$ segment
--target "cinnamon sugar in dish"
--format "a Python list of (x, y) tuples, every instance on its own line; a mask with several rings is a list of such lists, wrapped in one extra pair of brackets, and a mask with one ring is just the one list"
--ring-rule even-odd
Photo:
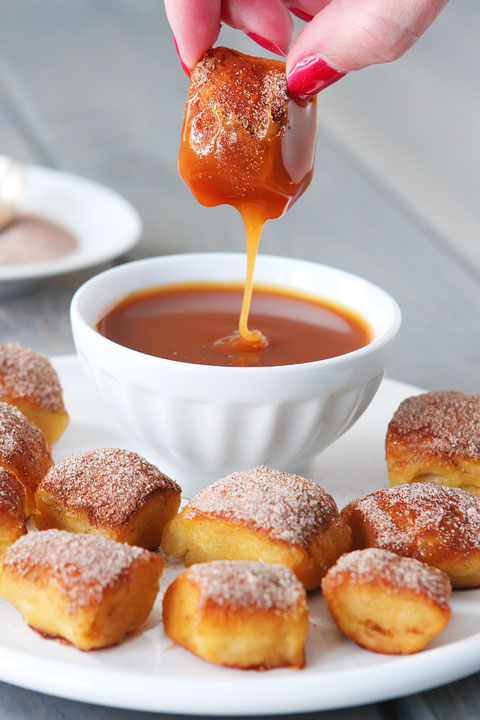
[(15, 217), (0, 233), (0, 266), (51, 261), (59, 259), (72, 253), (77, 247), (77, 241), (72, 233), (59, 225), (47, 219), (33, 215), (22, 214)]

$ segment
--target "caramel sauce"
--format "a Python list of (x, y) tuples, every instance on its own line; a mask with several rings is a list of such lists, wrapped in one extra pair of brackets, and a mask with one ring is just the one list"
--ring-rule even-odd
[[(235, 51), (220, 47), (207, 51), (193, 72), (186, 106), (179, 158), (180, 173), (198, 201), (208, 207), (229, 203), (240, 212), (245, 226), (247, 242), (247, 270), (238, 328), (245, 345), (268, 345), (268, 335), (248, 328), (256, 256), (263, 227), (267, 220), (280, 217), (307, 188), (312, 178), (316, 131), (316, 98), (301, 103), (288, 98), (284, 62), (247, 56)], [(238, 338), (226, 336), (223, 341), (238, 346)]]
[(256, 325), (263, 328), (269, 340), (267, 345), (261, 342), (245, 342), (239, 334), (234, 334), (242, 301), (243, 287), (239, 284), (191, 283), (152, 288), (129, 295), (107, 312), (97, 324), (97, 330), (108, 339), (137, 351), (162, 358), (190, 363), (220, 366), (268, 366), (287, 365), (315, 361), (348, 353), (368, 344), (372, 338), (372, 331), (365, 319), (350, 309), (333, 302), (288, 289), (266, 286), (256, 286), (252, 302), (251, 318)]

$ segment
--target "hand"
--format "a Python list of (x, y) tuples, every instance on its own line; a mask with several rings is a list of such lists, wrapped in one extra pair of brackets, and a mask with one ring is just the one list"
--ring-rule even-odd
[[(222, 21), (245, 32), (248, 36), (267, 49), (287, 57), (288, 89), (294, 96), (308, 97), (327, 87), (350, 71), (359, 69), (375, 63), (391, 62), (404, 54), (426, 30), (445, 6), (449, 0), (164, 0), (168, 19), (174, 33), (176, 45), (184, 70), (189, 73), (203, 54), (217, 39)], [(293, 24), (290, 11), (308, 22), (289, 50), (293, 34)]]

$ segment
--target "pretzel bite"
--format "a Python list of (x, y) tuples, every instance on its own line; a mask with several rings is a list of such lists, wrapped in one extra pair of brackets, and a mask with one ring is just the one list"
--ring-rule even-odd
[(401, 555), (418, 559), (444, 571), (449, 577), (453, 587), (474, 587), (480, 585), (480, 499), (463, 490), (429, 483), (414, 483), (374, 492), (364, 498), (352, 502), (343, 509), (341, 515), (351, 528), (354, 548), (376, 547), (386, 549)]
[(322, 590), (329, 609), (343, 634), (365, 648), (377, 652), (391, 654), (410, 654), (422, 649), (446, 627), (451, 613), (448, 603), (451, 587), (447, 575), (441, 571), (411, 558), (402, 557), (383, 549), (369, 548), (344, 554), (328, 572), (322, 582)]
[(34, 494), (38, 485), (53, 462), (50, 450), (42, 431), (22, 414), (16, 407), (7, 403), (0, 402), (0, 467), (12, 474), (21, 482), (26, 492), (25, 507), (25, 513), (27, 517), (34, 511)]
[(312, 179), (316, 129), (316, 98), (298, 102), (288, 97), (285, 62), (249, 56), (224, 47), (216, 47), (207, 51), (193, 71), (186, 106), (179, 158), (179, 171), (198, 201), (208, 207), (228, 203), (243, 211), (247, 205), (256, 207), (263, 220), (280, 217), (306, 189)]
[(317, 588), (323, 575), (342, 553), (348, 551), (351, 545), (351, 532), (346, 523), (340, 518), (337, 507), (332, 497), (313, 481), (259, 465), (251, 470), (233, 473), (200, 491), (166, 527), (162, 541), (162, 548), (166, 554), (185, 559), (186, 565), (213, 560), (251, 560), (284, 564), (290, 567), (307, 589)]
[(16, 406), (24, 415), (43, 431), (49, 444), (56, 442), (67, 427), (69, 418), (63, 403), (62, 390), (56, 373), (48, 359), (44, 356), (15, 344), (0, 345), (0, 400)]
[(109, 646), (117, 643), (147, 618), (155, 601), (164, 564), (160, 557), (146, 550), (119, 543), (104, 537), (50, 530), (45, 532), (33, 532), (21, 538), (7, 549), (3, 557), (0, 578), (0, 595), (17, 608), (27, 623), (42, 634), (63, 639), (83, 650)]
[(284, 565), (237, 561), (217, 561), (195, 565), (184, 571), (168, 588), (163, 601), (163, 617), (166, 634), (176, 643), (209, 662), (233, 667), (265, 670), (277, 667), (303, 668), (304, 664), (304, 648), (308, 626), (308, 611), (304, 588), (291, 571)]
[(386, 439), (386, 457), (391, 486), (415, 482), (433, 482), (454, 487), (458, 487), (480, 496), (480, 396), (451, 391), (429, 393), (409, 398), (402, 402), (389, 424)]
[(27, 532), (25, 524), (25, 491), (22, 485), (14, 475), (0, 468), (0, 555), (3, 554), (6, 548)]
[(37, 511), (32, 519), (39, 530), (53, 528), (104, 535), (118, 541), (151, 549), (159, 546), (165, 525), (177, 512), (180, 502), (181, 489), (176, 483), (135, 452), (109, 448), (74, 454), (51, 468), (39, 486), (35, 496)]

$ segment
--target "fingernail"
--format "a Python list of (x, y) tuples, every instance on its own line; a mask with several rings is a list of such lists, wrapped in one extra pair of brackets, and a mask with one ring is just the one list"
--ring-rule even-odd
[(314, 16), (308, 13), (303, 10), (290, 5), (289, 10), (295, 15), (306, 22), (310, 22), (313, 18)]
[(295, 65), (289, 74), (287, 79), (288, 91), (293, 95), (301, 99), (305, 99), (315, 94), (331, 85), (347, 74), (333, 68), (323, 59), (317, 55), (310, 55), (299, 60)]
[(175, 48), (182, 68), (186, 75), (189, 77), (191, 76), (191, 72), (184, 62), (181, 57), (176, 39), (174, 38)]
[(287, 53), (279, 46), (271, 41), (255, 33), (247, 33), (248, 37), (261, 46), (269, 51), (280, 55), (285, 57)]

